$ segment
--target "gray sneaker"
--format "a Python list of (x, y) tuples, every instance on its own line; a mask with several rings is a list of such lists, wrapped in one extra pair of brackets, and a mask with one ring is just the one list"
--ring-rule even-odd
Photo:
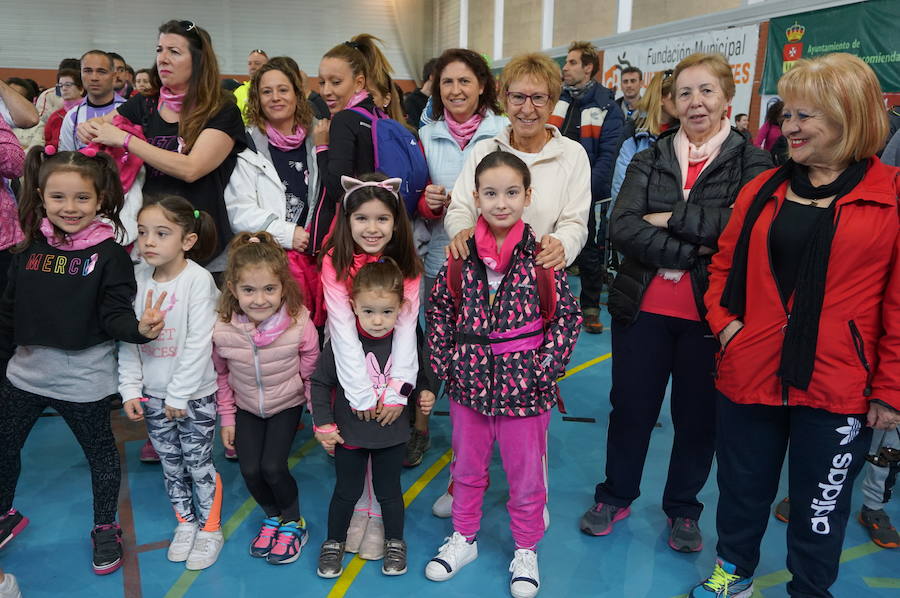
[(384, 546), (384, 555), (382, 565), (382, 574), (390, 576), (404, 575), (407, 571), (407, 545), (405, 541), (396, 539), (390, 539), (385, 541)]
[(685, 553), (698, 552), (702, 550), (702, 535), (697, 520), (682, 517), (678, 517), (673, 520), (669, 520), (671, 527), (668, 544), (674, 551)]
[(406, 452), (403, 463), (403, 467), (415, 467), (421, 464), (425, 453), (430, 447), (430, 435), (419, 431), (414, 428), (407, 443)]
[(340, 576), (343, 571), (342, 561), (344, 554), (344, 544), (335, 540), (326, 540), (322, 545), (318, 559), (317, 576), (324, 578), (334, 578)]
[(586, 534), (594, 536), (604, 536), (609, 534), (612, 530), (613, 524), (627, 517), (630, 513), (630, 507), (617, 507), (609, 504), (601, 503), (597, 503), (582, 516), (580, 523), (580, 530)]
[(898, 548), (900, 545), (900, 535), (891, 523), (891, 521), (887, 513), (882, 509), (875, 510), (862, 506), (859, 516), (859, 521), (868, 531), (873, 542), (880, 547), (889, 549)]

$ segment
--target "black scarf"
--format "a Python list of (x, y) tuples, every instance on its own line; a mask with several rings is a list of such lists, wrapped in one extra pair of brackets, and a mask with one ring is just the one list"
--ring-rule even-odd
[(574, 86), (564, 85), (564, 90), (569, 93), (574, 101), (578, 101), (584, 95), (596, 85), (596, 80), (592, 78), (587, 81), (583, 86), (579, 88)]
[(788, 159), (760, 188), (748, 210), (734, 251), (732, 265), (719, 304), (743, 320), (746, 306), (746, 283), (751, 232), (765, 205), (775, 199), (774, 193), (783, 182), (790, 181), (790, 189), (800, 198), (813, 200), (836, 196), (829, 207), (824, 209), (801, 258), (793, 306), (789, 315), (778, 373), (784, 385), (806, 390), (812, 377), (816, 353), (819, 323), (823, 303), (827, 272), (835, 224), (836, 202), (859, 184), (867, 171), (867, 160), (862, 160), (852, 164), (832, 183), (818, 187), (813, 186), (809, 180), (807, 168)]

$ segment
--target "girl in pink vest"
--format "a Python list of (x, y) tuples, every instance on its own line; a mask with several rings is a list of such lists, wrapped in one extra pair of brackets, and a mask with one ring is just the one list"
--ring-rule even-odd
[[(328, 325), (338, 380), (351, 407), (367, 420), (389, 414), (393, 422), (407, 403), (408, 393), (401, 392), (405, 384), (410, 390), (415, 386), (418, 370), (416, 328), (419, 309), (419, 288), (422, 266), (414, 247), (411, 225), (399, 194), (400, 178), (387, 179), (381, 173), (362, 175), (361, 180), (346, 176), (341, 177), (344, 193), (331, 236), (325, 242), (322, 253), (322, 282), (328, 317)], [(391, 351), (393, 384), (379, 401), (382, 391), (374, 386), (367, 372), (364, 352), (358, 335), (355, 315), (350, 300), (353, 280), (364, 265), (380, 260), (384, 256), (393, 258), (403, 275), (404, 300), (395, 329)], [(374, 495), (370, 474), (350, 524), (344, 548), (347, 552), (359, 552), (361, 559), (376, 560), (383, 558), (384, 532), (380, 507)]]
[(218, 378), (218, 410), (221, 420), (221, 434), (224, 447), (237, 449), (241, 472), (249, 491), (266, 515), (259, 532), (250, 544), (250, 556), (267, 559), (270, 564), (286, 564), (296, 560), (308, 537), (305, 522), (300, 512), (297, 484), (290, 472), (287, 461), (303, 407), (309, 400), (309, 380), (319, 357), (318, 334), (303, 303), (302, 294), (290, 272), (284, 250), (268, 232), (241, 233), (233, 239), (228, 248), (229, 259), (219, 309), (220, 318), (213, 331), (213, 359)]

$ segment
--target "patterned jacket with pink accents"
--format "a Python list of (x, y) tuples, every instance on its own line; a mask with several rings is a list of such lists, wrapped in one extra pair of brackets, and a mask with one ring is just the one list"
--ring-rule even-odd
[[(536, 415), (551, 409), (558, 400), (557, 378), (563, 375), (577, 340), (582, 320), (580, 309), (570, 290), (565, 271), (555, 272), (557, 298), (555, 314), (546, 326), (542, 326), (535, 262), (535, 239), (531, 228), (526, 225), (525, 235), (515, 250), (506, 274), (497, 289), (493, 303), (488, 302), (489, 293), (486, 267), (477, 254), (474, 240), (469, 241), (470, 255), (462, 264), (461, 294), (458, 313), (448, 284), (446, 264), (441, 270), (432, 291), (431, 306), (427, 313), (427, 339), (432, 367), (446, 384), (446, 391), (451, 400), (489, 416), (499, 415), (521, 417)], [(537, 342), (527, 342), (535, 328), (541, 331)]]

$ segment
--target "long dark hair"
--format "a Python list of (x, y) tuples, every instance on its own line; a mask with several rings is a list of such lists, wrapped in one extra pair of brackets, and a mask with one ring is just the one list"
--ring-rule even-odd
[(765, 120), (771, 126), (779, 126), (781, 122), (784, 106), (784, 102), (779, 99), (773, 103), (767, 110)]
[[(187, 39), (192, 62), (192, 71), (184, 101), (184, 106), (178, 128), (180, 137), (184, 139), (186, 148), (189, 152), (210, 119), (220, 111), (230, 99), (221, 87), (217, 58), (212, 46), (211, 38), (206, 30), (189, 21), (170, 20), (162, 24), (158, 30), (159, 34), (176, 34)], [(154, 70), (158, 74), (157, 66)]]
[[(120, 213), (124, 204), (124, 194), (115, 161), (105, 152), (98, 152), (92, 156), (73, 151), (66, 151), (46, 154), (43, 146), (34, 146), (28, 151), (25, 162), (24, 182), (19, 200), (19, 218), (24, 237), (23, 241), (13, 250), (17, 252), (24, 250), (36, 239), (41, 238), (40, 225), (41, 221), (46, 215), (41, 194), (50, 175), (59, 172), (74, 172), (92, 182), (99, 201), (97, 216), (105, 217), (112, 223), (117, 234), (125, 231), (120, 219)], [(68, 235), (64, 231), (54, 226), (56, 238), (64, 243)]]
[(432, 112), (431, 117), (435, 120), (444, 119), (444, 107), (440, 93), (440, 78), (444, 69), (453, 62), (459, 62), (467, 66), (475, 75), (484, 90), (479, 97), (477, 112), (483, 115), (489, 110), (498, 115), (502, 113), (497, 97), (497, 89), (496, 82), (484, 58), (479, 54), (471, 50), (460, 48), (453, 48), (447, 50), (438, 58), (433, 70), (434, 76), (432, 86)]
[[(375, 200), (379, 201), (388, 208), (394, 219), (393, 235), (382, 253), (395, 261), (403, 274), (404, 278), (411, 279), (421, 274), (423, 268), (415, 248), (411, 224), (402, 201), (388, 189), (375, 186), (365, 186), (357, 189), (344, 199), (338, 209), (333, 232), (326, 242), (320, 256), (320, 262), (325, 255), (330, 255), (338, 280), (346, 280), (355, 251), (355, 244), (352, 236), (349, 219), (365, 203)], [(364, 182), (386, 180), (386, 176), (377, 172), (361, 176), (360, 180)]]
[(485, 171), (502, 166), (506, 166), (518, 172), (522, 178), (523, 182), (523, 187), (527, 190), (531, 185), (531, 173), (526, 163), (515, 154), (498, 149), (485, 155), (476, 167), (475, 174), (475, 187), (477, 191), (480, 187), (480, 177)]
[(163, 212), (167, 219), (181, 228), (184, 236), (193, 233), (197, 234), (197, 240), (191, 249), (185, 252), (185, 257), (200, 262), (205, 262), (213, 257), (218, 247), (218, 238), (214, 220), (207, 212), (195, 209), (192, 204), (182, 197), (175, 195), (156, 196), (150, 195), (145, 197), (144, 203), (138, 213), (138, 219), (143, 211), (152, 206), (158, 206)]

